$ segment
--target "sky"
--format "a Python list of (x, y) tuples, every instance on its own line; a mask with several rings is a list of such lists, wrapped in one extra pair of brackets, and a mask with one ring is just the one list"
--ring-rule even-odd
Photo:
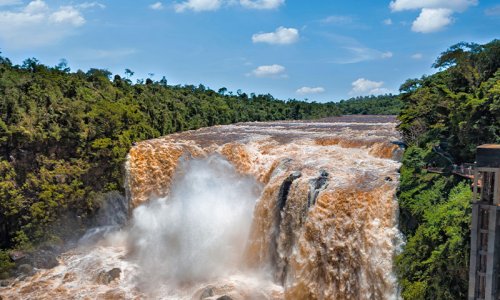
[(133, 70), (135, 79), (150, 77), (159, 81), (164, 75), (169, 84), (202, 84), (214, 90), (224, 87), (231, 91), (241, 90), (247, 93), (270, 94), (279, 99), (296, 99), (323, 102), (373, 94), (398, 93), (399, 86), (408, 78), (416, 78), (436, 72), (432, 65), (438, 55), (452, 45), (462, 41), (484, 44), (500, 36), (500, 2), (492, 0), (369, 0), (343, 1), (321, 0), (219, 0), (135, 1), (113, 0), (88, 1), (70, 0), (0, 0), (0, 54), (18, 64), (27, 58), (34, 57), (47, 65), (55, 66), (64, 58), (73, 71), (94, 68), (106, 69), (115, 74), (124, 75), (126, 69)]

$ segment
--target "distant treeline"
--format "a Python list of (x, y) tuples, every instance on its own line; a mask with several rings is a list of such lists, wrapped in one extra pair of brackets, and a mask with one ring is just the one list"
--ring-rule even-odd
[(366, 96), (353, 98), (346, 100), (342, 100), (335, 105), (340, 109), (342, 114), (347, 115), (351, 114), (374, 115), (398, 115), (403, 107), (403, 103), (398, 96), (389, 94), (388, 95), (370, 96)]
[[(400, 106), (395, 96), (359, 98), (341, 103), (312, 103), (294, 100), (282, 101), (268, 95), (245, 94), (239, 91), (234, 95), (223, 87), (216, 92), (202, 85), (170, 86), (165, 78), (158, 81), (149, 79), (133, 82), (128, 78), (133, 72), (126, 69), (126, 76), (122, 77), (100, 69), (72, 72), (64, 61), (52, 68), (40, 63), (35, 59), (28, 59), (21, 65), (14, 65), (8, 58), (0, 57), (0, 273), (7, 271), (9, 264), (4, 249), (29, 249), (43, 242), (55, 243), (87, 228), (107, 195), (119, 191), (123, 196), (124, 163), (130, 147), (136, 141), (154, 138), (176, 132), (208, 126), (248, 121), (266, 121), (292, 119), (310, 119), (356, 113), (381, 113), (379, 102), (386, 106)], [(394, 108), (386, 110), (382, 113), (395, 112)]]
[[(404, 299), (466, 299), (468, 287), (470, 242), (471, 203), (471, 181), (450, 174), (453, 164), (459, 165), (465, 162), (474, 163), (477, 146), (486, 143), (500, 143), (500, 40), (494, 40), (484, 45), (469, 43), (460, 43), (453, 46), (439, 56), (433, 66), (439, 70), (436, 74), (406, 81), (401, 87), (401, 98), (404, 104), (399, 118), (401, 122), (399, 128), (408, 147), (404, 155), (399, 195), (400, 217), (400, 227), (407, 239), (403, 252), (397, 258), (397, 269)], [(427, 171), (427, 166), (441, 167), (445, 174), (438, 174)]]

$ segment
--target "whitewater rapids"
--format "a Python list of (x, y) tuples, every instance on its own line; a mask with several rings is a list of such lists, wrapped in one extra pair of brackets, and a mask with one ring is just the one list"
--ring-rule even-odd
[(0, 288), (1, 299), (315, 299), (398, 299), (396, 278), (393, 273), (393, 258), (401, 241), (397, 227), (397, 205), (395, 194), (398, 185), (401, 149), (393, 142), (399, 140), (394, 117), (355, 116), (334, 118), (312, 122), (265, 122), (219, 126), (181, 133), (139, 143), (130, 150), (126, 166), (129, 219), (126, 225), (114, 230), (96, 228), (91, 232), (100, 238), (84, 238), (78, 247), (60, 256), (60, 266), (50, 270), (39, 270), (32, 277), (16, 279), (9, 287)]

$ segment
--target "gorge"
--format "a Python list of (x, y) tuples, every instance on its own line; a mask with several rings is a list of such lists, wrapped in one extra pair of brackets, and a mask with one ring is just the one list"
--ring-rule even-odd
[(397, 226), (397, 204), (395, 196), (399, 180), (398, 172), (402, 151), (395, 142), (399, 140), (395, 118), (390, 116), (346, 116), (312, 121), (259, 122), (209, 127), (136, 143), (127, 155), (126, 205), (109, 206), (119, 209), (111, 214), (129, 214), (124, 226), (101, 226), (88, 233), (75, 248), (61, 255), (59, 266), (49, 270), (39, 270), (32, 276), (16, 281), (0, 290), (3, 299), (46, 299), (63, 298), (98, 299), (399, 299), (392, 261), (402, 241)]

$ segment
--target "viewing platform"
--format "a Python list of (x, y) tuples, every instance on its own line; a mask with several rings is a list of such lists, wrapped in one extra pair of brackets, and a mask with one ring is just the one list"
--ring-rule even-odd
[(476, 164), (468, 163), (463, 163), (465, 164), (457, 165), (452, 165), (451, 171), (449, 167), (446, 168), (442, 167), (425, 167), (424, 169), (431, 173), (445, 174), (449, 173), (462, 177), (473, 180), (474, 178), (474, 165)]

